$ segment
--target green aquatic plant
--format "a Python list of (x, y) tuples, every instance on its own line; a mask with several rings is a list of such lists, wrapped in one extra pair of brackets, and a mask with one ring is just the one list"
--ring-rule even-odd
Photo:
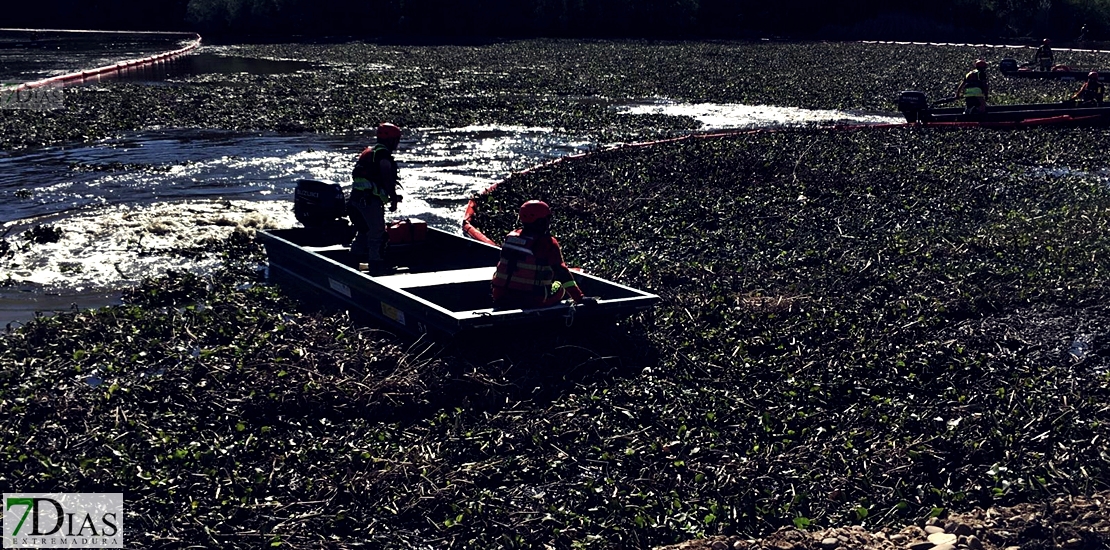
[(58, 242), (64, 233), (61, 228), (47, 224), (37, 224), (22, 233), (22, 238), (29, 243), (40, 244), (44, 244)]
[[(65, 89), (65, 109), (53, 111), (7, 110), (0, 118), (0, 149), (6, 150), (74, 141), (91, 141), (136, 130), (169, 127), (251, 131), (336, 133), (357, 132), (388, 118), (404, 127), (461, 127), (474, 124), (511, 125), (559, 128), (600, 144), (671, 137), (698, 130), (698, 122), (688, 117), (625, 114), (616, 106), (660, 99), (691, 103), (733, 103), (897, 114), (896, 100), (902, 90), (921, 90), (934, 100), (951, 96), (970, 64), (980, 55), (991, 62), (992, 103), (1056, 102), (1071, 96), (1077, 86), (1066, 81), (1006, 78), (995, 70), (999, 60), (1032, 52), (1008, 47), (846, 42), (746, 42), (521, 40), (497, 42), (480, 47), (457, 45), (403, 45), (368, 42), (336, 44), (246, 44), (225, 46), (227, 55), (267, 59), (301, 59), (314, 63), (314, 70), (279, 74), (200, 74), (171, 79), (164, 87), (118, 81)], [(1060, 51), (1059, 60), (1076, 66), (1107, 67), (1110, 61), (1103, 52)], [(865, 63), (869, 71), (865, 83), (851, 67)], [(117, 168), (111, 164), (73, 167), (79, 170)]]
[[(476, 226), (492, 236), (512, 229), (520, 202), (541, 197), (554, 207), (554, 230), (572, 264), (665, 298), (653, 311), (595, 330), (502, 334), (449, 344), (406, 340), (338, 312), (313, 310), (262, 281), (256, 269), (265, 259), (246, 231), (221, 244), (226, 268), (202, 276), (178, 273), (142, 282), (116, 307), (39, 317), (0, 338), (0, 484), (23, 489), (74, 491), (123, 490), (133, 513), (128, 544), (154, 547), (183, 541), (216, 547), (296, 546), (641, 548), (701, 535), (757, 536), (782, 527), (901, 524), (962, 509), (1034, 501), (1104, 486), (1107, 481), (1107, 272), (1110, 205), (1104, 161), (1110, 135), (1106, 129), (954, 130), (904, 127), (849, 130), (791, 129), (605, 149), (510, 177), (477, 200)], [(407, 125), (498, 122), (579, 129), (603, 142), (687, 134), (690, 121), (619, 116), (596, 98), (664, 97), (884, 111), (900, 89), (921, 89), (939, 98), (978, 48), (905, 45), (510, 41), (487, 46), (293, 45), (232, 46), (233, 51), (325, 61), (331, 69), (310, 74), (194, 76), (164, 87), (112, 86), (75, 93), (65, 113), (3, 115), (5, 147), (104, 135), (146, 124), (273, 129), (283, 123), (323, 132), (368, 126), (384, 113)], [(1000, 99), (1029, 100), (1065, 91), (1066, 84), (995, 80)], [(820, 61), (875, 59), (876, 79), (864, 82)], [(786, 85), (801, 65), (811, 69), (804, 84)], [(792, 67), (789, 71), (753, 75), (752, 67)], [(363, 72), (367, 58), (395, 69)]]

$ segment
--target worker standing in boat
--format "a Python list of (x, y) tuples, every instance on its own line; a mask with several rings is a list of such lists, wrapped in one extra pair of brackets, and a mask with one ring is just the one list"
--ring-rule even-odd
[(1091, 71), (1088, 75), (1088, 77), (1079, 90), (1072, 96), (1071, 100), (1078, 100), (1082, 106), (1102, 106), (1105, 92), (1104, 85), (1100, 82), (1099, 73), (1096, 71)]
[(584, 296), (564, 260), (559, 243), (549, 232), (551, 210), (547, 203), (537, 200), (531, 200), (524, 203), (519, 210), (519, 217), (522, 227), (511, 232), (507, 235), (502, 246), (501, 255), (492, 280), (492, 294), (494, 307), (498, 309), (521, 309), (545, 307), (557, 304), (568, 296), (577, 304), (596, 304), (596, 298)]
[(385, 272), (386, 267), (382, 252), (386, 242), (385, 205), (389, 204), (391, 212), (395, 212), (402, 197), (397, 194), (398, 180), (398, 166), (392, 155), (398, 148), (401, 136), (401, 128), (391, 123), (381, 123), (376, 130), (377, 143), (364, 149), (360, 155), (352, 172), (352, 187), (347, 207), (348, 214), (356, 230), (356, 235), (351, 247), (352, 255), (367, 257), (368, 272), (377, 276)]
[(989, 95), (989, 86), (986, 69), (988, 65), (984, 59), (978, 59), (975, 63), (973, 69), (966, 74), (964, 79), (957, 88), (954, 96), (965, 98), (965, 113), (985, 113), (987, 109), (987, 102)]
[(1045, 38), (1035, 52), (1035, 60), (1038, 70), (1045, 71), (1050, 71), (1054, 64), (1054, 56), (1050, 45), (1051, 41), (1047, 38)]

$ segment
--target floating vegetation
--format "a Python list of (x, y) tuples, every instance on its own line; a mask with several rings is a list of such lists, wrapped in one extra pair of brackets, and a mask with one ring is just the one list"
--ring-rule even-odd
[[(992, 103), (1038, 103), (1064, 100), (1076, 89), (1075, 83), (1007, 78), (996, 71), (998, 60), (1032, 52), (1009, 48), (896, 44), (835, 43), (528, 40), (500, 42), (479, 47), (455, 45), (329, 44), (268, 44), (225, 46), (223, 54), (256, 59), (301, 59), (317, 64), (313, 70), (293, 73), (196, 75), (174, 79), (168, 87), (121, 82), (66, 88), (64, 110), (40, 112), (22, 110), (0, 112), (0, 150), (117, 136), (128, 131), (165, 127), (336, 133), (375, 127), (382, 120), (389, 119), (405, 127), (465, 127), (476, 123), (569, 129), (596, 143), (634, 141), (686, 133), (699, 127), (690, 117), (625, 114), (613, 106), (657, 97), (687, 103), (726, 103), (896, 114), (895, 101), (902, 90), (922, 90), (935, 99), (950, 96), (972, 61), (981, 56), (991, 61)], [(1110, 67), (1106, 53), (1057, 52), (1059, 62), (1084, 67)], [(866, 63), (868, 77), (862, 83), (856, 68)]]
[(22, 238), (31, 243), (39, 244), (54, 243), (60, 241), (63, 235), (63, 231), (59, 228), (48, 224), (37, 224), (21, 234)]
[[(120, 306), (37, 319), (0, 341), (7, 445), (22, 446), (19, 434), (36, 433), (34, 450), (9, 454), (0, 475), (48, 489), (122, 487), (137, 508), (136, 544), (170, 536), (219, 546), (359, 540), (387, 546), (422, 546), (465, 540), (478, 547), (648, 546), (703, 534), (754, 535), (782, 526), (904, 523), (943, 510), (1011, 503), (1105, 484), (1106, 367), (1107, 231), (1110, 201), (1105, 185), (1082, 176), (1043, 177), (1027, 166), (1045, 155), (1081, 174), (1097, 164), (1107, 133), (1064, 130), (950, 132), (907, 128), (851, 132), (783, 131), (606, 151), (511, 178), (479, 202), (480, 222), (491, 234), (509, 228), (521, 199), (539, 196), (556, 206), (556, 231), (573, 263), (664, 296), (656, 311), (617, 327), (581, 335), (537, 335), (440, 345), (406, 342), (338, 315), (305, 313), (270, 286), (257, 284), (258, 247), (243, 235), (228, 245), (229, 269), (208, 277), (180, 274), (143, 283)], [(966, 147), (991, 153), (953, 163), (949, 156)], [(88, 449), (76, 454), (60, 443), (76, 438)]]
[[(1104, 485), (1110, 473), (1100, 466), (1106, 445), (1059, 448), (1062, 440), (1091, 442), (1105, 438), (1106, 335), (1090, 336), (1089, 326), (1106, 326), (1110, 243), (1102, 234), (1110, 224), (1110, 194), (1100, 179), (1083, 174), (1101, 165), (1097, 152), (1110, 143), (1106, 131), (1049, 130), (1026, 132), (916, 130), (907, 128), (848, 132), (778, 131), (606, 151), (513, 177), (480, 198), (476, 225), (495, 235), (513, 226), (516, 205), (535, 197), (555, 205), (555, 231), (572, 261), (602, 275), (662, 295), (648, 335), (661, 360), (650, 377), (617, 385), (643, 398), (671, 388), (661, 401), (618, 403), (661, 439), (673, 429), (673, 448), (699, 452), (669, 454), (687, 475), (703, 479), (674, 489), (681, 500), (725, 506), (734, 523), (707, 526), (706, 531), (805, 517), (805, 523), (867, 523), (928, 516), (929, 510), (992, 505)], [(1046, 162), (1073, 169), (1073, 174), (1048, 177), (1028, 167)], [(1084, 420), (1061, 426), (1062, 417)]]
[[(1110, 192), (1102, 176), (1110, 130), (1044, 128), (1019, 131), (876, 128), (848, 132), (794, 129), (604, 150), (511, 177), (479, 201), (475, 224), (492, 237), (508, 230), (523, 199), (545, 199), (555, 208), (554, 230), (572, 264), (665, 297), (658, 307), (617, 326), (581, 332), (499, 335), (447, 344), (403, 340), (335, 313), (307, 310), (259, 280), (260, 251), (245, 231), (222, 243), (226, 268), (206, 276), (177, 273), (142, 283), (118, 306), (38, 318), (0, 339), (0, 485), (58, 491), (122, 490), (128, 497), (130, 545), (199, 544), (216, 547), (292, 546), (642, 548), (702, 535), (757, 536), (785, 527), (901, 524), (964, 509), (1034, 501), (1106, 487), (1110, 388), (1108, 339)], [(954, 71), (969, 49), (847, 45), (643, 45), (643, 49), (598, 43), (543, 42), (535, 57), (505, 55), (527, 47), (512, 43), (467, 49), (354, 46), (332, 54), (408, 68), (414, 87), (376, 96), (357, 126), (386, 111), (425, 121), (472, 112), (477, 119), (507, 117), (509, 90), (532, 81), (552, 91), (551, 106), (534, 103), (537, 120), (589, 125), (549, 111), (574, 94), (659, 92), (697, 101), (699, 93), (735, 101), (792, 88), (775, 79), (721, 77), (739, 69), (678, 65), (673, 79), (662, 59), (696, 60), (699, 51), (733, 55), (746, 67), (814, 65), (813, 84), (786, 96), (814, 108), (872, 107), (888, 91), (861, 86), (858, 75), (835, 76), (816, 60), (845, 66), (867, 56), (892, 88), (926, 87), (912, 80)], [(443, 73), (434, 58), (463, 70), (486, 59), (537, 61), (484, 75), (489, 93), (447, 99), (421, 81)], [(250, 77), (237, 104), (251, 116), (255, 92), (273, 94), (273, 79)], [(296, 113), (307, 91), (272, 96), (275, 118)], [(1015, 99), (1054, 90), (1000, 80), (1000, 93)], [(619, 63), (645, 71), (645, 80), (613, 84)], [(221, 125), (229, 114), (213, 107), (195, 120)], [(359, 75), (371, 87), (381, 75)]]

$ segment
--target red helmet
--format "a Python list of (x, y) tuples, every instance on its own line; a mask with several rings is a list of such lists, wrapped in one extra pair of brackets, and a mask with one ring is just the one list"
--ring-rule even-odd
[(551, 212), (547, 203), (537, 200), (531, 200), (526, 202), (520, 207), (519, 214), (521, 222), (526, 223), (531, 223), (543, 218), (549, 217)]
[(1045, 38), (1042, 43), (1047, 45), (1051, 43), (1051, 40), (1047, 38)]
[(1088, 79), (1090, 80), (1095, 79), (1096, 81), (1099, 77), (1099, 73), (1096, 71), (1090, 71), (1088, 75)]
[(401, 129), (397, 126), (391, 123), (382, 123), (377, 127), (376, 137), (380, 139), (399, 139), (401, 136)]
[(982, 69), (983, 69), (987, 68), (988, 64), (984, 59), (978, 59), (974, 64), (975, 68)]

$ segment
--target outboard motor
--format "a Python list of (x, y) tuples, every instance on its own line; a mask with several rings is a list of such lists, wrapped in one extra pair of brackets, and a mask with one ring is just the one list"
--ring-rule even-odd
[(925, 92), (915, 91), (903, 91), (898, 99), (897, 104), (899, 109), (903, 114), (908, 122), (913, 123), (918, 122), (920, 117), (919, 113), (928, 109), (928, 104)]
[(307, 228), (319, 228), (333, 225), (339, 220), (346, 217), (346, 209), (344, 195), (340, 184), (326, 181), (299, 179), (295, 191), (294, 214), (297, 220)]
[(1000, 71), (1004, 74), (1007, 74), (1017, 72), (1019, 68), (1019, 65), (1015, 59), (1011, 58), (1005, 58), (1000, 61), (998, 66)]

